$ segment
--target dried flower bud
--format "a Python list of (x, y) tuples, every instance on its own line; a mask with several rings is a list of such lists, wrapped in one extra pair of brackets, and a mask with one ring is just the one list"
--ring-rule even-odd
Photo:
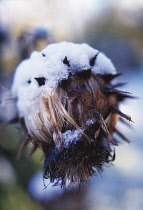
[(79, 185), (87, 181), (89, 177), (96, 173), (101, 171), (104, 164), (112, 162), (115, 158), (114, 145), (117, 146), (119, 142), (113, 135), (115, 131), (123, 140), (128, 141), (115, 127), (116, 123), (120, 116), (130, 121), (130, 117), (119, 111), (118, 107), (120, 101), (127, 97), (130, 97), (128, 92), (120, 91), (116, 89), (116, 85), (112, 85), (111, 81), (121, 74), (117, 74), (115, 68), (110, 60), (102, 53), (85, 44), (76, 44), (68, 42), (63, 42), (50, 45), (41, 52), (34, 52), (29, 59), (22, 62), (18, 67), (16, 71), (12, 88), (13, 97), (17, 99), (16, 104), (19, 116), (18, 117), (26, 133), (26, 137), (21, 145), (20, 154), (28, 142), (32, 140), (33, 146), (30, 155), (37, 147), (41, 147), (45, 155), (44, 170), (44, 178), (50, 178), (51, 182), (59, 182), (62, 186), (69, 185)]

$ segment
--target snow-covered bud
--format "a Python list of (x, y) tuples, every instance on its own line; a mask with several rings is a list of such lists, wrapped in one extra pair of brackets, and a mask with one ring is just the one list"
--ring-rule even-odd
[(11, 91), (14, 99), (15, 99), (18, 112), (18, 117), (22, 125), (25, 130), (26, 136), (22, 145), (21, 152), (24, 146), (30, 141), (34, 144), (31, 153), (38, 147), (41, 147), (45, 155), (44, 170), (44, 178), (50, 178), (51, 182), (57, 181), (62, 185), (79, 185), (87, 181), (90, 176), (97, 172), (101, 171), (104, 164), (112, 162), (115, 157), (113, 145), (118, 145), (118, 142), (113, 135), (115, 131), (123, 140), (128, 141), (115, 127), (116, 123), (120, 116), (130, 121), (130, 117), (119, 111), (118, 107), (120, 101), (129, 96), (127, 92), (116, 90), (117, 85), (110, 83), (114, 78), (120, 75), (116, 73), (115, 68), (110, 59), (102, 53), (86, 44), (76, 44), (69, 42), (63, 42), (50, 45), (40, 52), (33, 52), (31, 56), (20, 64), (17, 68), (15, 74)]

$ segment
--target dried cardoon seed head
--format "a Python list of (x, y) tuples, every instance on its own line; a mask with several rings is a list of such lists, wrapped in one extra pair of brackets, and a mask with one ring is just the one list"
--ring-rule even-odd
[(86, 44), (76, 44), (68, 42), (60, 42), (62, 43), (51, 44), (41, 52), (33, 52), (30, 58), (22, 62), (18, 67), (15, 73), (12, 89), (13, 97), (17, 99), (16, 104), (18, 111), (20, 121), (25, 131), (26, 135), (20, 150), (20, 154), (25, 146), (30, 140), (34, 145), (30, 153), (32, 153), (37, 147), (41, 147), (45, 155), (44, 172), (44, 178), (50, 178), (51, 182), (57, 182), (64, 186), (70, 184), (79, 185), (87, 181), (89, 177), (96, 173), (101, 171), (104, 164), (112, 162), (115, 157), (113, 145), (118, 145), (119, 141), (114, 138), (113, 133), (115, 132), (124, 140), (128, 141), (115, 127), (116, 123), (120, 116), (125, 118), (131, 122), (131, 118), (127, 115), (123, 114), (118, 108), (119, 102), (126, 97), (128, 97), (127, 92), (119, 91), (111, 84), (111, 80), (118, 76), (112, 62), (102, 53)]

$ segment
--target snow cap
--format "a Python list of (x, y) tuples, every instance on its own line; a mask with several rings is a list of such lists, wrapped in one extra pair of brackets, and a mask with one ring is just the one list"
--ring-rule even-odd
[[(38, 96), (42, 95), (47, 97), (53, 95), (60, 81), (68, 78), (69, 74), (75, 75), (78, 72), (85, 70), (91, 69), (92, 74), (102, 74), (100, 75), (109, 74), (115, 74), (116, 72), (115, 68), (112, 63), (110, 59), (108, 58), (102, 53), (86, 44), (77, 44), (70, 42), (59, 42), (61, 43), (56, 43), (48, 45), (45, 49), (40, 52), (33, 52), (29, 58), (21, 62), (18, 66), (15, 73), (12, 88), (12, 92), (14, 97), (18, 99), (18, 109), (21, 117), (26, 106), (30, 106), (37, 100)], [(95, 62), (91, 66), (91, 59), (96, 56), (97, 55)]]

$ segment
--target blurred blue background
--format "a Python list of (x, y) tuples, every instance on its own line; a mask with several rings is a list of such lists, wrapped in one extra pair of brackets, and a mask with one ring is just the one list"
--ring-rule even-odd
[(118, 210), (122, 209), (129, 210), (143, 210), (143, 166), (142, 162), (143, 158), (143, 133), (142, 122), (143, 114), (142, 109), (143, 99), (142, 95), (143, 89), (143, 1), (139, 0), (77, 0), (64, 0), (60, 1), (52, 0), (0, 0), (0, 78), (1, 84), (8, 88), (10, 87), (13, 73), (16, 67), (21, 60), (27, 57), (32, 50), (39, 50), (45, 47), (46, 45), (55, 41), (62, 41), (85, 42), (105, 53), (112, 60), (118, 71), (124, 73), (118, 80), (127, 83), (122, 89), (133, 93), (138, 99), (126, 100), (119, 108), (124, 112), (130, 115), (135, 123), (130, 123), (130, 128), (118, 123), (118, 127), (130, 140), (131, 144), (122, 144), (116, 148), (116, 159), (111, 167), (105, 166), (102, 174), (91, 178), (89, 182), (83, 189), (78, 192), (65, 192), (57, 187), (52, 188), (50, 184), (43, 190), (42, 176), (40, 170), (42, 170), (42, 153), (39, 149), (30, 159), (26, 157), (28, 150), (26, 150), (20, 161), (16, 159), (17, 152), (23, 135), (19, 125), (10, 125), (0, 130), (0, 209), (5, 210), (28, 210), (37, 209), (42, 210), (46, 209), (53, 210), (63, 209), (68, 210)]

